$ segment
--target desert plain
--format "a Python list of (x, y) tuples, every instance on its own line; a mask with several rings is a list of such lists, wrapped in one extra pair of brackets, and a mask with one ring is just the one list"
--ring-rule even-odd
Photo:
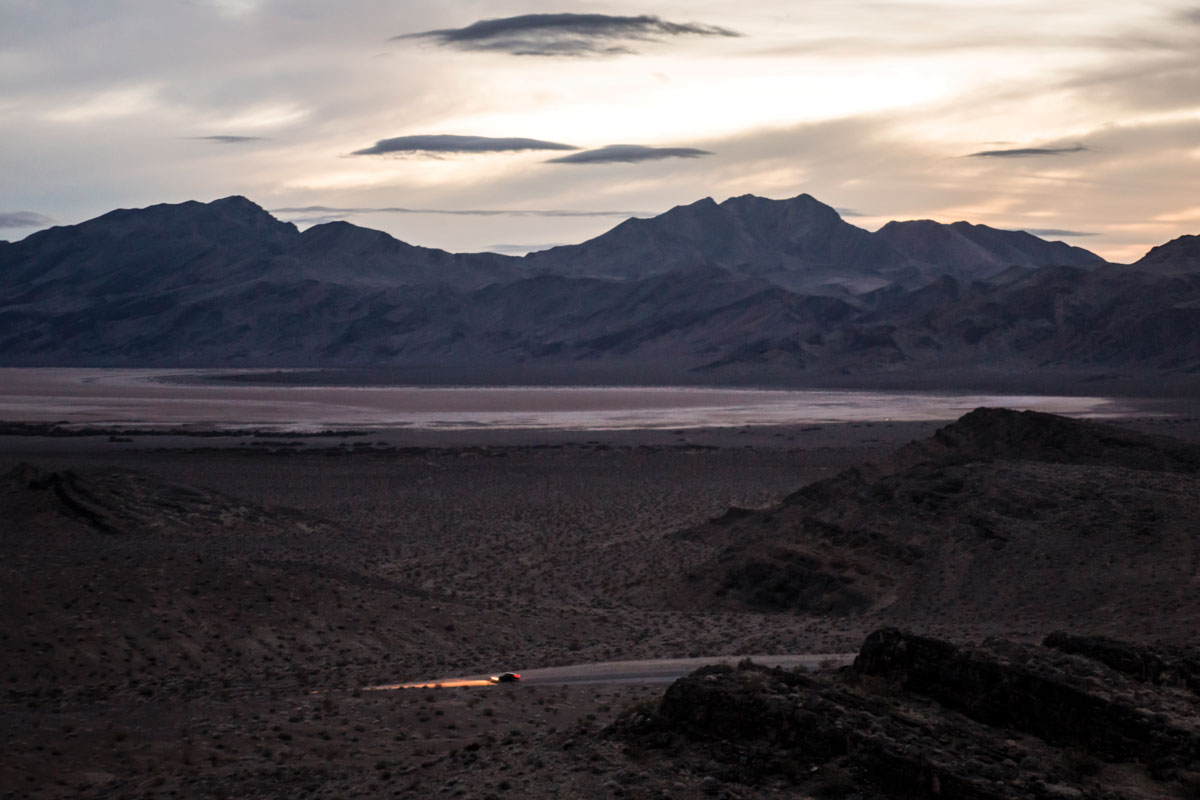
[[(845, 607), (827, 598), (776, 608), (739, 595), (736, 580), (715, 591), (706, 571), (735, 558), (727, 539), (703, 531), (731, 515), (766, 514), (805, 486), (847, 474), (885, 474), (905, 445), (926, 440), (950, 421), (882, 422), (633, 431), (409, 431), (333, 436), (259, 434), (219, 437), (13, 427), (0, 440), (3, 569), (0, 797), (671, 797), (874, 796), (841, 772), (826, 780), (717, 774), (697, 759), (648, 757), (636, 737), (619, 733), (630, 715), (661, 702), (665, 684), (507, 685), (377, 691), (373, 686), (591, 662), (750, 654), (854, 654), (871, 631), (890, 625), (963, 646), (993, 636), (1033, 644), (1056, 630), (1194, 647), (1200, 610), (1194, 589), (1120, 602), (1068, 592), (1033, 615), (1021, 599), (957, 603), (944, 591), (935, 607), (873, 602)], [(1124, 431), (1200, 443), (1200, 416), (1184, 404), (1105, 421)], [(1074, 586), (1100, 579), (1122, 552), (1100, 547), (1105, 559), (1053, 564)], [(1072, 490), (1093, 500), (1133, 473), (1076, 474)], [(1163, 517), (1196, 505), (1194, 477), (1182, 477)], [(1188, 797), (1186, 769), (1150, 793), (1112, 796)], [(851, 562), (840, 582), (852, 587), (870, 586), (869, 566)], [(1053, 515), (1101, 514), (1105, 510), (1068, 504)], [(1156, 482), (1147, 492), (1174, 492)]]

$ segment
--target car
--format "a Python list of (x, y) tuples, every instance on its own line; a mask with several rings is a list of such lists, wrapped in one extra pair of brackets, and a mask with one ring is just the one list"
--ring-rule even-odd
[(496, 675), (489, 676), (489, 680), (493, 683), (510, 683), (520, 681), (521, 677), (520, 673), (507, 672)]

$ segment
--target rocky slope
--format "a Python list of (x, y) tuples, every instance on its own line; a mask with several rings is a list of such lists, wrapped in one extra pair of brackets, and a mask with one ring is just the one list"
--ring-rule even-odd
[(924, 441), (901, 448), (886, 464), (856, 468), (800, 489), (775, 507), (760, 511), (736, 509), (704, 525), (673, 534), (713, 554), (708, 560), (649, 593), (684, 604), (835, 614), (868, 614), (884, 619), (935, 621), (947, 612), (1002, 624), (1016, 620), (1040, 620), (1045, 627), (1082, 622), (1137, 629), (1142, 620), (1161, 614), (1180, 621), (1200, 620), (1194, 588), (1200, 580), (1200, 544), (1195, 535), (1196, 498), (1200, 496), (1200, 446), (1035, 412), (978, 409)]
[[(1069, 654), (1057, 649), (990, 640), (969, 648), (885, 628), (867, 637), (853, 666), (832, 674), (807, 675), (749, 665), (706, 668), (673, 684), (654, 708), (632, 710), (609, 730), (646, 760), (662, 759), (676, 770), (705, 772), (730, 796), (764, 789), (778, 795), (878, 798), (962, 798), (973, 800), (1086, 797), (1098, 800), (1193, 797), (1200, 788), (1200, 699), (1191, 691), (1171, 688), (1111, 667), (1086, 652)], [(1125, 653), (1150, 658), (1151, 648), (1122, 643)]]
[(176, 701), (266, 689), (306, 693), (313, 688), (393, 682), (400, 675), (438, 674), (440, 657), (460, 651), (460, 637), (528, 643), (542, 641), (536, 624), (505, 613), (437, 601), (407, 581), (379, 576), (368, 567), (395, 543), (351, 532), (317, 517), (282, 508), (268, 508), (220, 494), (168, 484), (135, 473), (113, 470), (49, 472), (24, 464), (0, 479), (0, 576), (6, 589), (0, 609), (0, 633), (6, 653), (0, 672), (8, 704)]

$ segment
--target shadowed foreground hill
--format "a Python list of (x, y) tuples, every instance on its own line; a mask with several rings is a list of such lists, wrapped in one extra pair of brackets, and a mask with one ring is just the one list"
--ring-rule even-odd
[[(1052, 635), (1042, 647), (990, 639), (976, 646), (962, 646), (886, 628), (867, 637), (853, 666), (832, 674), (809, 675), (742, 664), (705, 668), (674, 683), (654, 709), (632, 709), (608, 731), (647, 761), (658, 758), (661, 771), (698, 771), (736, 797), (745, 791), (768, 790), (772, 796), (887, 798), (952, 798), (970, 800), (1193, 798), (1200, 789), (1200, 698), (1186, 686), (1126, 666), (1154, 662), (1158, 648)], [(1116, 664), (1103, 656), (1118, 649), (1128, 660)], [(1198, 652), (1180, 658), (1196, 668)]]
[(1020, 619), (1050, 626), (1074, 621), (1135, 628), (1149, 620), (1185, 627), (1200, 619), (1200, 542), (1195, 525), (1200, 487), (1200, 446), (1041, 413), (978, 408), (927, 440), (900, 448), (887, 466), (858, 468), (807, 486), (766, 511), (735, 509), (706, 524), (673, 535), (713, 549), (717, 555), (661, 589), (663, 597), (701, 606), (842, 614), (867, 613), (903, 620), (975, 619), (1000, 625)]

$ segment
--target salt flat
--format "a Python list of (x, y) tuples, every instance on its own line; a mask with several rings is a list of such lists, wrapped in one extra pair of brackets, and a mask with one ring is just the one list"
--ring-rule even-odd
[(205, 429), (252, 428), (295, 433), (344, 428), (447, 430), (621, 430), (730, 427), (876, 421), (949, 421), (978, 406), (998, 406), (1080, 416), (1116, 416), (1128, 412), (1129, 403), (1100, 397), (1023, 394), (604, 386), (460, 387), (426, 387), (362, 385), (272, 385), (220, 379), (254, 375), (246, 370), (18, 369), (0, 370), (0, 420), (120, 426), (186, 426)]

